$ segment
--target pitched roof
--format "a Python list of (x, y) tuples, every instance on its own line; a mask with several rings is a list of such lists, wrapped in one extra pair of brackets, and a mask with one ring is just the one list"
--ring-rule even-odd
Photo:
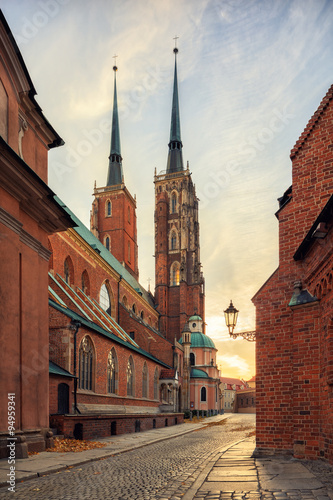
[(151, 307), (155, 308), (155, 304), (152, 295), (147, 292), (129, 272), (106, 248), (77, 217), (62, 200), (55, 196), (57, 201), (76, 223), (76, 227), (73, 228), (86, 243), (91, 246), (93, 250), (97, 252), (133, 289), (133, 290), (141, 295)]
[(49, 361), (49, 374), (56, 375), (64, 376), (72, 379), (77, 378), (69, 372), (51, 361)]
[[(71, 319), (80, 322), (82, 326), (88, 328), (96, 333), (108, 338), (114, 342), (120, 344), (125, 347), (140, 354), (145, 357), (150, 359), (155, 362), (167, 368), (171, 367), (143, 349), (139, 347), (136, 343), (132, 343), (103, 328), (85, 316), (82, 316), (69, 308), (70, 307), (65, 307), (60, 304), (56, 302), (51, 298), (49, 298), (49, 306), (57, 310)], [(119, 324), (119, 329), (123, 331)]]
[(321, 117), (325, 109), (326, 109), (333, 97), (333, 84), (332, 84), (316, 111), (310, 119), (304, 130), (297, 141), (292, 149), (290, 154), (290, 158), (293, 159), (306, 141), (309, 136)]

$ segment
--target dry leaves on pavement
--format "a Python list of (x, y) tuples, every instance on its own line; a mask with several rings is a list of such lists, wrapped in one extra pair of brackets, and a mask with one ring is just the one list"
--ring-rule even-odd
[(102, 448), (106, 446), (106, 444), (99, 442), (82, 440), (68, 439), (62, 439), (54, 438), (54, 447), (46, 450), (49, 452), (80, 452), (97, 448)]

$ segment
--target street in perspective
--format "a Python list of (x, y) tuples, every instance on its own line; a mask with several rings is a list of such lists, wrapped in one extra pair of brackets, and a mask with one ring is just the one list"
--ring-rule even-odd
[[(255, 414), (225, 414), (150, 431), (102, 439), (107, 447), (79, 453), (55, 453), (43, 452), (32, 456), (27, 460), (18, 460), (18, 482), (14, 496), (18, 499), (62, 500), (107, 499), (128, 500), (231, 499), (308, 499), (328, 500), (333, 498), (333, 489), (326, 485), (300, 461), (286, 457), (254, 458), (255, 440)], [(5, 487), (0, 492), (0, 499), (10, 498), (11, 493)], [(329, 466), (326, 470), (327, 480), (331, 477)], [(20, 478), (36, 477), (20, 482)], [(1, 467), (1, 480), (5, 471)]]

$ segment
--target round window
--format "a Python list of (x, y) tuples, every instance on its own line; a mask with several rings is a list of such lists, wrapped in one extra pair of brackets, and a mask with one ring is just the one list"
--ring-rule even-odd
[(192, 327), (195, 328), (196, 327), (196, 323), (192, 323)]

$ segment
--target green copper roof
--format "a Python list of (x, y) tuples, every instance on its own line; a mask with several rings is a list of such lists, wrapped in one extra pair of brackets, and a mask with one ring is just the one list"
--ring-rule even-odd
[[(216, 349), (215, 345), (211, 338), (204, 334), (200, 332), (192, 332), (191, 337), (191, 347), (196, 348), (200, 347), (205, 348), (211, 348)], [(179, 343), (181, 344), (183, 343), (182, 338), (180, 338)]]
[(114, 269), (122, 278), (153, 307), (155, 307), (154, 302), (150, 295), (138, 282), (106, 248), (76, 216), (57, 196), (53, 196), (60, 206), (69, 214), (76, 225), (73, 229)]
[(179, 100), (178, 95), (177, 67), (177, 63), (176, 56), (177, 58), (178, 49), (176, 48), (174, 49), (175, 57), (174, 77), (173, 94), (172, 107), (171, 120), (170, 135), (169, 150), (167, 164), (167, 173), (171, 173), (181, 171), (183, 170), (182, 145), (181, 139), (180, 124)]
[(193, 378), (209, 378), (208, 374), (204, 371), (200, 369), (194, 368), (191, 369), (190, 377)]
[(114, 88), (113, 111), (112, 121), (111, 138), (111, 146), (110, 151), (109, 162), (107, 186), (122, 184), (123, 180), (122, 160), (121, 153), (120, 141), (119, 122), (117, 100), (116, 73), (118, 67), (114, 66)]
[(202, 321), (202, 318), (198, 315), (194, 315), (190, 317), (188, 321), (190, 322), (195, 321)]
[(64, 376), (70, 378), (76, 378), (76, 377), (66, 370), (62, 368), (56, 364), (51, 361), (49, 361), (49, 373), (55, 375), (59, 375)]

